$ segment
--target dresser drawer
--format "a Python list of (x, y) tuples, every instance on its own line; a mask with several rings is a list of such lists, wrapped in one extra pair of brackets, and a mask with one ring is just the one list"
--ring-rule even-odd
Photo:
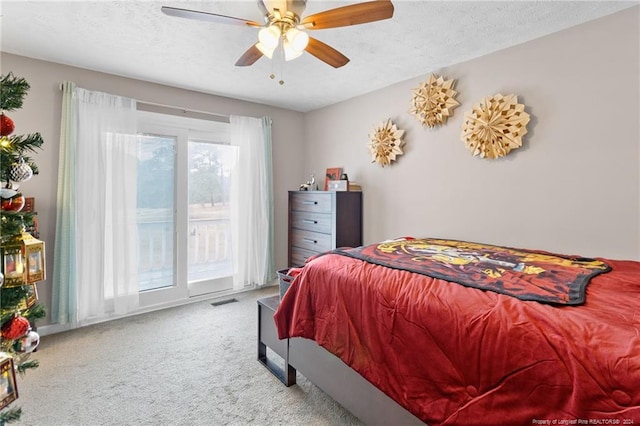
[(332, 209), (332, 202), (331, 193), (311, 192), (302, 191), (297, 193), (293, 193), (291, 199), (291, 210), (296, 211), (302, 211), (322, 213), (331, 213)]
[(329, 234), (332, 230), (332, 219), (330, 214), (300, 211), (292, 211), (291, 227), (316, 232), (326, 233)]
[(291, 229), (291, 242), (292, 246), (301, 248), (317, 252), (327, 251), (332, 249), (332, 238), (330, 234), (326, 234), (302, 230), (300, 229)]
[(303, 266), (306, 260), (310, 257), (319, 254), (319, 252), (308, 250), (302, 248), (296, 247), (291, 247), (291, 266)]

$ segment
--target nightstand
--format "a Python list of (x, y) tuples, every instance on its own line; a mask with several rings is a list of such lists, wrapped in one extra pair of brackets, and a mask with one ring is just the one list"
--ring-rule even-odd
[[(258, 312), (258, 361), (262, 364), (286, 386), (290, 386), (296, 383), (296, 371), (293, 367), (289, 365), (289, 339), (278, 340), (277, 332), (273, 316), (280, 302), (280, 297), (278, 295), (270, 297), (264, 298), (257, 300)], [(270, 349), (283, 359), (284, 363), (284, 368), (279, 365), (267, 357), (267, 349)]]

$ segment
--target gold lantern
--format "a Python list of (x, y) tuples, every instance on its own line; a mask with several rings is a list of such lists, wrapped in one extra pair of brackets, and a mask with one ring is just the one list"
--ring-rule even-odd
[(36, 283), (19, 286), (14, 286), (9, 288), (3, 289), (2, 298), (7, 297), (14, 302), (7, 306), (1, 306), (0, 313), (3, 317), (10, 315), (16, 311), (23, 311), (32, 307), (38, 302), (38, 292)]
[(16, 381), (13, 358), (6, 353), (0, 351), (0, 409), (2, 409), (18, 398), (18, 393), (16, 385)]
[(1, 245), (2, 269), (4, 276), (4, 286), (9, 287), (20, 286), (37, 282), (45, 279), (45, 247), (44, 242), (37, 239), (27, 232), (22, 233), (10, 238)]
[(38, 300), (38, 296), (37, 287), (35, 283), (34, 284), (30, 284), (22, 286), (21, 290), (24, 296), (19, 302), (16, 308), (21, 311), (32, 307), (36, 304)]

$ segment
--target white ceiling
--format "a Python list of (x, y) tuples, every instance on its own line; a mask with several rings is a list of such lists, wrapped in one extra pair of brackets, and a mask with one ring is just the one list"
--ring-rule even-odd
[[(235, 67), (234, 63), (257, 39), (257, 29), (166, 16), (160, 9), (163, 5), (199, 10), (263, 22), (256, 1), (29, 1), (1, 0), (1, 50), (13, 54), (219, 95), (257, 102), (304, 112), (316, 109), (412, 78), (427, 75), (441, 68), (555, 32), (639, 4), (639, 2), (589, 1), (468, 1), (394, 1), (395, 13), (390, 20), (349, 27), (314, 31), (311, 35), (337, 49), (352, 60), (345, 66), (337, 70), (307, 54), (291, 62), (271, 61), (263, 57), (251, 67)], [(308, 0), (303, 17), (317, 12), (359, 2)], [(274, 81), (268, 77), (273, 71), (277, 76)], [(282, 76), (285, 82), (282, 86), (276, 81)]]

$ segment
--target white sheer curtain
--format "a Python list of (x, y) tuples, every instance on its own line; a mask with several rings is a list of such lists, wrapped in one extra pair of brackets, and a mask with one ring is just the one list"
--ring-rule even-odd
[(264, 285), (274, 278), (272, 229), (273, 225), (272, 209), (272, 194), (271, 121), (268, 117), (263, 119), (248, 117), (230, 116), (230, 144), (238, 147), (237, 172), (233, 174), (231, 190), (232, 220), (232, 238), (234, 249), (234, 289), (240, 289), (249, 286), (259, 286)]
[[(71, 93), (72, 99), (66, 125), (63, 121), (62, 138), (67, 138), (63, 148), (61, 140), (60, 167), (66, 171), (59, 176), (59, 188), (64, 187), (63, 191), (73, 193), (72, 197), (59, 197), (57, 235), (68, 247), (56, 254), (54, 278), (54, 309), (58, 314), (58, 321), (65, 321), (65, 311), (69, 313), (66, 321), (79, 323), (128, 313), (138, 306), (137, 260), (136, 253), (137, 230), (136, 221), (136, 164), (136, 100), (74, 87)], [(65, 131), (65, 125), (71, 129)]]

